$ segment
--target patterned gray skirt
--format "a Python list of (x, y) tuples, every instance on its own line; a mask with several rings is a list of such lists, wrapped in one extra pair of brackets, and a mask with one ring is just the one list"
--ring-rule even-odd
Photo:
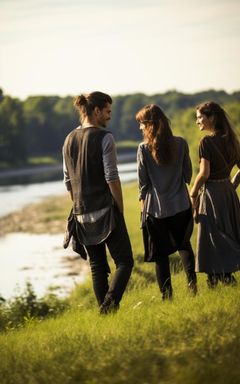
[(240, 269), (240, 203), (236, 192), (232, 184), (229, 179), (222, 179), (220, 180), (208, 180), (201, 190), (199, 196), (199, 207), (197, 216), (198, 228), (197, 248), (196, 257), (196, 272), (214, 273), (233, 272)]

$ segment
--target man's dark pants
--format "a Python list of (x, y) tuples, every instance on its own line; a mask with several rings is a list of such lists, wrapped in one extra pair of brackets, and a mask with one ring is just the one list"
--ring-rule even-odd
[[(99, 244), (95, 245), (86, 246), (89, 257), (94, 290), (99, 306), (103, 303), (106, 298), (112, 299), (114, 303), (118, 305), (125, 290), (130, 277), (133, 266), (133, 259), (131, 246), (124, 218), (124, 216), (116, 209), (115, 213), (116, 225), (114, 229), (105, 241)], [(113, 259), (116, 266), (116, 271), (109, 287), (108, 276), (110, 272), (107, 260), (106, 249), (106, 244), (110, 253), (110, 254)]]

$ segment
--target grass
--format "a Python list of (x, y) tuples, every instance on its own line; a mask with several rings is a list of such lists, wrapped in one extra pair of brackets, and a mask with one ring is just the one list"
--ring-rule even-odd
[(59, 163), (62, 160), (58, 157), (48, 156), (38, 156), (40, 157), (34, 156), (36, 157), (29, 157), (27, 160), (27, 164), (30, 165), (50, 165)]
[(117, 149), (134, 149), (136, 150), (139, 144), (139, 141), (130, 140), (126, 140), (124, 141), (119, 141), (116, 143)]
[(59, 158), (59, 155), (52, 155), (48, 156), (40, 156), (28, 157), (26, 160), (19, 164), (18, 163), (14, 164), (13, 164), (9, 162), (0, 161), (0, 170), (5, 170), (15, 168), (21, 168), (27, 166), (46, 165), (51, 165), (61, 163), (62, 160), (60, 156)]
[(175, 294), (173, 302), (161, 302), (156, 282), (140, 284), (136, 284), (137, 288), (130, 289), (122, 301), (121, 309), (117, 314), (100, 317), (95, 306), (90, 281), (81, 289), (71, 297), (71, 310), (55, 319), (46, 320), (42, 322), (30, 322), (23, 329), (0, 335), (1, 355), (1, 383), (157, 383), (236, 383), (239, 376), (238, 359), (240, 330), (237, 316), (240, 303), (239, 288), (220, 287), (213, 291), (207, 290), (204, 279), (200, 278), (199, 284), (200, 292), (197, 298), (190, 297), (186, 291), (185, 278), (182, 272), (174, 277), (174, 288)]
[[(143, 249), (140, 234), (136, 183), (124, 187), (125, 213), (135, 256), (135, 267), (126, 293), (122, 301), (120, 310), (116, 314), (105, 316), (99, 316), (92, 288), (90, 278), (82, 285), (77, 286), (68, 299), (69, 309), (55, 318), (42, 321), (32, 318), (26, 320), (25, 327), (0, 334), (0, 349), (1, 353), (0, 368), (1, 384), (51, 383), (56, 384), (138, 383), (145, 384), (157, 383), (172, 384), (182, 383), (186, 384), (219, 383), (238, 384), (240, 375), (239, 360), (240, 338), (239, 316), (240, 298), (240, 286), (232, 287), (219, 286), (214, 290), (208, 290), (206, 283), (206, 277), (201, 274), (198, 279), (199, 293), (195, 298), (188, 293), (184, 272), (173, 275), (174, 298), (172, 302), (162, 302), (154, 273), (154, 264), (142, 264)], [(240, 273), (236, 273), (236, 278), (240, 281)]]

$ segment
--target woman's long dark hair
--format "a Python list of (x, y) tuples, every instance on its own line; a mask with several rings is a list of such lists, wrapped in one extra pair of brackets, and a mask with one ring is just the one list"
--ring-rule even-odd
[(170, 125), (170, 120), (166, 116), (159, 106), (152, 104), (147, 105), (138, 111), (136, 115), (136, 119), (140, 124), (143, 123), (144, 124), (143, 135), (144, 139), (151, 154), (153, 158), (158, 165), (168, 165), (173, 163), (175, 159), (175, 143), (173, 139), (172, 131)]
[(240, 144), (237, 136), (234, 130), (231, 125), (227, 114), (221, 106), (214, 102), (210, 101), (211, 102), (206, 102), (199, 104), (196, 108), (200, 113), (204, 115), (208, 118), (213, 117), (214, 129), (216, 133), (221, 135), (221, 136), (225, 137), (226, 141), (226, 151), (229, 157), (229, 161), (233, 163), (240, 161)]

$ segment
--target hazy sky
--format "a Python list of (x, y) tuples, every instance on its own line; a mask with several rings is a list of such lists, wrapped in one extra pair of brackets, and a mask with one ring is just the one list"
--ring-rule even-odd
[(212, 88), (225, 90), (231, 92), (240, 88), (240, 0), (90, 0), (0, 0), (0, 87), (8, 94), (22, 98), (30, 95), (43, 94), (74, 95), (95, 90), (100, 90), (114, 95), (141, 92), (148, 94), (161, 93), (171, 89), (187, 92), (194, 92)]

